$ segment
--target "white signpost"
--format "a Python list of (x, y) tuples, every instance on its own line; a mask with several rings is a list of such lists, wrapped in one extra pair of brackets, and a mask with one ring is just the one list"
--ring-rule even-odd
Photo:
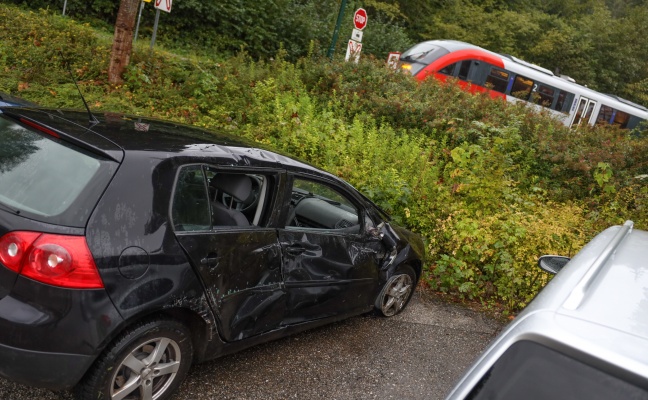
[(362, 47), (362, 40), (363, 34), (362, 30), (366, 27), (367, 21), (367, 13), (363, 8), (359, 8), (354, 14), (354, 28), (352, 32), (351, 38), (348, 43), (345, 61), (349, 61), (352, 57), (357, 64), (359, 60)]
[(148, 3), (152, 1), (150, 0), (143, 0), (140, 7), (137, 21), (136, 28), (133, 41), (134, 43), (137, 42), (138, 35), (141, 19), (143, 8), (144, 10), (145, 3)]
[(172, 0), (155, 0), (154, 6), (156, 9), (156, 13), (152, 37), (151, 44), (150, 48), (153, 49), (155, 42), (157, 32), (160, 10), (170, 13), (172, 5)]

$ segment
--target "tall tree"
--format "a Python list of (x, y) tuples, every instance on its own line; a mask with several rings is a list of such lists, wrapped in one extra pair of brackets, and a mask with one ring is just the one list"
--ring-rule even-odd
[(132, 45), (133, 33), (138, 9), (141, 0), (121, 0), (115, 25), (115, 30), (108, 73), (109, 82), (115, 85), (123, 83), (122, 74), (129, 63), (132, 50)]

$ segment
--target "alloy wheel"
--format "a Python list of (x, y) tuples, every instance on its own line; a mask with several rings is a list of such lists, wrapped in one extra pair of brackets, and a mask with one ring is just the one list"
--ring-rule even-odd
[(138, 346), (124, 358), (113, 376), (110, 391), (110, 400), (154, 400), (159, 398), (169, 387), (175, 378), (180, 366), (181, 356), (180, 348), (174, 340), (167, 338), (156, 338), (147, 341)]
[(412, 279), (409, 274), (400, 274), (391, 278), (388, 282), (383, 292), (383, 296), (381, 304), (381, 312), (387, 317), (395, 315), (403, 309), (407, 302), (413, 289)]

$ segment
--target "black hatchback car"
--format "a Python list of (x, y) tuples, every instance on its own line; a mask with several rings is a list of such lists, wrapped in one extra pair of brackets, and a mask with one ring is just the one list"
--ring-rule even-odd
[(78, 398), (135, 399), (167, 399), (182, 381), (192, 363), (232, 353), (255, 344), (373, 310), (389, 317), (404, 309), (421, 274), (423, 250), (421, 238), (391, 223), (381, 210), (344, 181), (294, 159), (243, 143), (240, 139), (173, 123), (105, 113), (92, 123), (85, 112), (22, 108), (0, 108), (0, 327), (0, 375), (14, 381), (54, 389), (74, 389)]

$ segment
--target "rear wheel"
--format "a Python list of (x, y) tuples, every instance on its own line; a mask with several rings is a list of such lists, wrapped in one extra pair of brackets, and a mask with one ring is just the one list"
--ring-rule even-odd
[(132, 327), (111, 345), (97, 361), (92, 370), (75, 391), (78, 399), (143, 400), (159, 400), (168, 399), (185, 377), (191, 365), (193, 349), (187, 328), (174, 320), (151, 320)]
[(378, 296), (375, 303), (375, 307), (378, 313), (386, 317), (390, 317), (396, 315), (404, 309), (408, 303), (414, 291), (414, 284), (416, 277), (414, 270), (409, 266), (405, 265), (398, 268), (396, 272), (387, 282)]

